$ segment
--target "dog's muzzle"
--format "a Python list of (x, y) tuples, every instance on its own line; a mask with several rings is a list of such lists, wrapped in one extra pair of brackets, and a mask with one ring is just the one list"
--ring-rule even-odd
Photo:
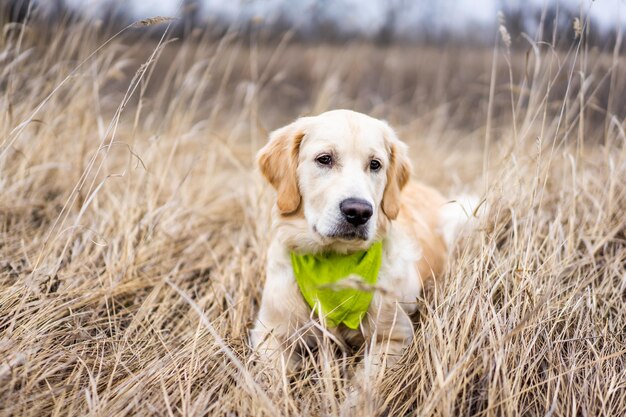
[(354, 198), (349, 198), (342, 201), (339, 208), (343, 219), (335, 227), (329, 237), (350, 240), (368, 240), (368, 222), (373, 214), (373, 208), (371, 204), (365, 200)]

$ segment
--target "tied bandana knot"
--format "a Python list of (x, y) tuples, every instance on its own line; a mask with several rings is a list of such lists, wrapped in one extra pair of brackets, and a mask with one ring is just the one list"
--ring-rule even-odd
[(373, 297), (372, 291), (351, 287), (340, 282), (345, 279), (356, 275), (360, 280), (369, 285), (376, 284), (382, 260), (382, 242), (376, 242), (367, 250), (345, 255), (333, 253), (327, 253), (312, 255), (291, 253), (292, 266), (297, 283), (304, 298), (311, 308), (332, 327), (343, 324), (352, 329), (357, 329), (362, 319), (366, 314)]

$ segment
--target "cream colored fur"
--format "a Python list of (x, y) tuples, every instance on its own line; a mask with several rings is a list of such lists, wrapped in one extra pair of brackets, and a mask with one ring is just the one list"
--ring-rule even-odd
[[(296, 369), (299, 363), (298, 349), (304, 344), (314, 345), (324, 332), (339, 343), (351, 344), (368, 343), (369, 373), (382, 369), (381, 364), (395, 362), (412, 338), (414, 328), (409, 316), (416, 311), (416, 301), (424, 286), (440, 276), (450, 247), (464, 220), (460, 209), (449, 206), (439, 192), (424, 185), (409, 180), (411, 168), (405, 145), (385, 122), (349, 110), (335, 110), (313, 117), (304, 117), (272, 133), (269, 142), (258, 154), (259, 165), (262, 173), (277, 190), (277, 202), (273, 218), (273, 237), (269, 248), (265, 285), (259, 314), (251, 334), (251, 344), (261, 358), (289, 371)], [(330, 250), (343, 253), (364, 249), (377, 240), (383, 240), (384, 252), (376, 293), (360, 330), (352, 330), (342, 326), (326, 329), (314, 315), (300, 293), (293, 274), (289, 253), (293, 251), (312, 253)], [(373, 214), (360, 239), (350, 239), (335, 235), (343, 225), (339, 205), (345, 198), (359, 198), (373, 205)], [(323, 166), (315, 159), (324, 154), (332, 155), (335, 164), (331, 167)], [(382, 167), (376, 172), (369, 168), (371, 159), (379, 161)]]

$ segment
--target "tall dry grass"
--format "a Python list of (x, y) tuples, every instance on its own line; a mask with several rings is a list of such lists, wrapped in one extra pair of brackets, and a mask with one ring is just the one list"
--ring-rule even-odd
[(259, 416), (338, 414), (351, 383), (347, 376), (359, 356), (326, 342), (306, 360), (306, 369), (295, 378), (274, 379), (270, 371), (254, 361), (246, 336), (261, 299), (272, 193), (255, 173), (252, 156), (265, 140), (267, 131), (306, 113), (346, 106), (388, 119), (411, 148), (416, 178), (436, 186), (450, 196), (469, 190), (487, 199), (490, 210), (480, 229), (458, 247), (438, 290), (422, 300), (414, 341), (398, 365), (373, 382), (369, 395), (360, 398), (359, 415), (497, 416), (544, 415), (618, 416), (626, 411), (626, 124), (626, 74), (621, 50), (598, 51), (575, 39), (565, 51), (528, 40), (528, 52), (511, 51), (499, 40), (493, 50), (404, 46), (378, 47), (366, 44), (305, 45), (284, 41), (270, 45), (230, 33), (216, 43), (197, 32), (185, 40), (171, 40), (164, 28), (161, 40), (145, 37), (133, 27), (109, 41), (94, 24), (61, 24), (46, 29), (33, 24), (4, 24), (0, 53), (0, 415), (196, 415)]

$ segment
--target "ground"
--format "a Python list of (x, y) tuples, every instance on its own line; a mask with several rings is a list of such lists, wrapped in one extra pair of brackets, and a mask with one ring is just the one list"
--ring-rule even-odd
[(557, 49), (529, 41), (527, 50), (511, 50), (499, 40), (492, 49), (454, 45), (310, 44), (229, 34), (218, 40), (198, 33), (180, 40), (159, 39), (163, 25), (147, 36), (133, 28), (107, 42), (101, 27), (77, 23), (43, 29), (35, 25), (5, 25), (0, 51), (0, 415), (226, 415), (231, 416), (336, 415), (350, 388), (348, 375), (359, 355), (326, 345), (306, 359), (303, 373), (268, 385), (270, 371), (254, 360), (247, 334), (260, 303), (273, 193), (254, 168), (254, 155), (271, 131), (301, 115), (346, 107), (387, 119), (410, 147), (414, 168), (413, 178), (435, 186), (451, 198), (466, 191), (480, 195), (488, 210), (478, 230), (457, 245), (441, 282), (421, 300), (414, 341), (399, 363), (372, 382), (373, 394), (360, 399), (361, 415), (481, 415), (490, 416), (547, 415), (616, 416), (626, 411), (626, 104), (626, 80), (622, 52), (588, 47), (583, 37)]

